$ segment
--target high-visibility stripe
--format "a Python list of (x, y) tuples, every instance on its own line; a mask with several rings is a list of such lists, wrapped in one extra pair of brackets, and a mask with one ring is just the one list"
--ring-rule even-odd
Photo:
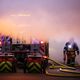
[(2, 72), (6, 71), (7, 72), (12, 71), (12, 63), (8, 61), (6, 62), (1, 62), (0, 65), (0, 72)]
[(37, 69), (34, 65), (29, 71), (39, 71), (38, 68)]
[(7, 65), (3, 66), (0, 70), (0, 71), (4, 71), (4, 69), (7, 69), (11, 71), (12, 69)]
[(1, 62), (0, 65), (1, 66), (5, 64), (5, 62)]
[(5, 65), (9, 65), (7, 66), (12, 67), (12, 63), (7, 61), (8, 62), (2, 62), (0, 63), (0, 67), (3, 67)]
[(37, 66), (39, 67), (37, 68), (41, 68), (41, 65), (39, 63), (35, 63), (36, 65)]
[(36, 63), (38, 62), (34, 63), (36, 62), (30, 62), (32, 63), (28, 63), (27, 67), (29, 72), (41, 72), (41, 68), (42, 70), (41, 65), (42, 64)]
[(30, 67), (34, 65), (34, 63), (32, 62), (27, 66)]
[(8, 61), (6, 63), (10, 65), (11, 67), (12, 65), (12, 63)]
[(0, 71), (2, 71), (7, 70), (12, 71), (12, 69), (6, 65), (0, 69)]
[(40, 70), (39, 70), (34, 66), (30, 69), (28, 70), (31, 72), (35, 72), (33, 71), (37, 72), (40, 72)]

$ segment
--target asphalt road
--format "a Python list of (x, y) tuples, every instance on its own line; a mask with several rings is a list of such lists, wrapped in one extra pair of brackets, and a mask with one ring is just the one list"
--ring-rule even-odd
[(70, 77), (60, 77), (48, 76), (44, 74), (39, 74), (25, 73), (26, 74), (22, 73), (0, 73), (0, 80), (80, 80), (80, 78)]

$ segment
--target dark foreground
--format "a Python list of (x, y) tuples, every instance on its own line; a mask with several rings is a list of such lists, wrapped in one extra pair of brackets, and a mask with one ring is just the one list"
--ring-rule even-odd
[(0, 73), (0, 80), (80, 80), (80, 78), (70, 77), (59, 77), (49, 76), (42, 74), (35, 74), (25, 73), (27, 74), (21, 73)]

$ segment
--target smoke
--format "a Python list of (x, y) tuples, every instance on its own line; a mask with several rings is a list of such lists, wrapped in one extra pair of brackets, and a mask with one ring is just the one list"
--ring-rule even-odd
[[(15, 38), (25, 39), (27, 43), (28, 41), (29, 43), (30, 39), (36, 38), (40, 40), (49, 40), (50, 46), (50, 57), (55, 59), (56, 60), (62, 61), (63, 59), (63, 49), (65, 42), (67, 42), (71, 37), (75, 37), (74, 38), (78, 44), (80, 49), (80, 46), (80, 28), (80, 5), (78, 1), (74, 2), (73, 0), (66, 2), (62, 0), (60, 3), (58, 1), (46, 0), (46, 2), (42, 0), (42, 1), (40, 0), (38, 3), (38, 0), (36, 4), (36, 2), (32, 1), (32, 4), (31, 1), (25, 2), (28, 0), (23, 1), (18, 1), (13, 0), (13, 2), (11, 1), (3, 1), (0, 6), (0, 13), (2, 13), (2, 15), (0, 15), (0, 33), (7, 35), (10, 35)], [(24, 15), (27, 13), (29, 15)], [(33, 3), (34, 2), (34, 5)]]
[(0, 33), (4, 34), (5, 35), (11, 35), (12, 37), (13, 34), (16, 35), (14, 34), (16, 31), (13, 24), (11, 23), (12, 22), (7, 19), (0, 19)]

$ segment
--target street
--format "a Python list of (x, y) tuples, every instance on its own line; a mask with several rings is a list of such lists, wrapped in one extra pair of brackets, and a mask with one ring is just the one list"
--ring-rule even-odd
[(79, 78), (71, 77), (60, 77), (50, 76), (43, 74), (39, 74), (25, 73), (26, 74), (22, 73), (0, 73), (0, 80), (80, 80), (80, 76)]

